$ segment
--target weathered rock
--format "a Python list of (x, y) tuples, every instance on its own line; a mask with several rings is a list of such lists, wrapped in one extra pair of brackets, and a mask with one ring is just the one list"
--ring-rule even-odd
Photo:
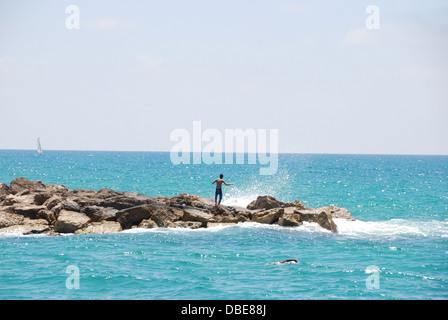
[(84, 228), (76, 230), (74, 234), (98, 234), (111, 233), (115, 233), (119, 232), (123, 230), (120, 223), (119, 223), (115, 221), (110, 221), (102, 220), (104, 221), (96, 222), (92, 222), (88, 224)]
[(150, 219), (143, 219), (138, 226), (138, 228), (156, 228), (158, 227), (157, 223)]
[(51, 230), (48, 224), (22, 224), (20, 225), (13, 225), (5, 228), (1, 228), (0, 231), (0, 235), (1, 233), (12, 234), (25, 234), (23, 235), (32, 234), (37, 234), (50, 232)]
[(304, 205), (300, 200), (296, 200), (293, 202), (288, 202), (284, 203), (284, 207), (292, 207), (303, 210), (310, 209)]
[(14, 212), (16, 213), (32, 219), (36, 219), (37, 215), (40, 210), (45, 210), (46, 208), (45, 206), (41, 205), (35, 205), (19, 204), (15, 204), (13, 207)]
[(43, 219), (47, 221), (51, 224), (54, 224), (56, 220), (56, 217), (54, 211), (50, 210), (42, 209), (37, 212), (36, 218), (39, 219)]
[(252, 221), (255, 222), (266, 224), (272, 224), (278, 221), (280, 217), (284, 212), (284, 208), (276, 208), (272, 209), (259, 211), (253, 214), (252, 217)]
[(69, 190), (68, 189), (68, 188), (62, 185), (55, 184), (57, 185), (46, 185), (45, 190), (46, 188), (46, 191), (53, 195), (56, 194), (58, 194), (62, 196), (66, 196)]
[(179, 228), (184, 228), (195, 229), (202, 228), (203, 226), (202, 222), (196, 221), (175, 221), (174, 223), (174, 227)]
[(286, 212), (281, 216), (280, 217), (278, 223), (281, 226), (287, 226), (292, 227), (302, 225), (303, 223), (300, 217), (300, 215), (294, 213)]
[(11, 192), (9, 186), (3, 183), (0, 183), (0, 197), (2, 196), (6, 196), (10, 194)]
[(120, 223), (123, 229), (130, 229), (134, 225), (138, 225), (142, 220), (151, 218), (152, 214), (156, 209), (146, 205), (139, 206), (133, 207), (116, 212), (117, 221)]
[(256, 200), (253, 201), (246, 207), (251, 210), (264, 209), (270, 209), (282, 207), (284, 203), (275, 199), (274, 197), (270, 196), (258, 196)]
[(157, 225), (159, 227), (171, 227), (175, 219), (177, 220), (177, 216), (175, 215), (165, 208), (159, 208), (159, 209), (152, 213), (151, 218)]
[(68, 200), (61, 202), (62, 207), (64, 210), (71, 211), (79, 212), (80, 210), (80, 208), (79, 204), (72, 200)]
[(111, 221), (116, 220), (116, 214), (119, 210), (112, 208), (108, 207), (92, 206), (87, 206), (82, 209), (81, 212), (85, 213), (92, 221), (96, 222), (104, 220), (108, 220)]
[(61, 233), (74, 233), (76, 230), (81, 229), (87, 225), (90, 221), (89, 217), (83, 213), (71, 211), (62, 210), (59, 214), (54, 226), (54, 231)]
[(317, 217), (312, 221), (318, 223), (320, 226), (334, 233), (338, 233), (338, 229), (336, 224), (335, 224), (329, 211), (330, 210), (325, 210), (327, 211), (322, 211), (319, 215), (318, 213)]
[(33, 219), (25, 218), (23, 224), (28, 230), (23, 234), (37, 234), (45, 232), (50, 230), (50, 227), (47, 220), (41, 219)]
[(3, 202), (3, 206), (10, 206), (15, 204), (22, 205), (34, 205), (34, 198), (35, 196), (30, 194), (20, 195), (15, 195), (11, 194), (11, 195), (6, 196)]
[(342, 208), (333, 206), (330, 206), (329, 208), (332, 218), (344, 219), (350, 221), (354, 221), (356, 220), (346, 208)]
[(61, 197), (57, 195), (55, 195), (48, 199), (43, 203), (44, 206), (51, 210), (63, 201)]
[(208, 209), (213, 207), (214, 205), (214, 200), (206, 198), (201, 197), (196, 195), (191, 195), (183, 193), (179, 195), (174, 197), (173, 197), (166, 202), (169, 206), (176, 206), (178, 207), (183, 206), (187, 206), (195, 208), (204, 209)]
[(196, 209), (190, 208), (186, 208), (185, 210), (184, 208), (184, 213), (182, 219), (182, 221), (196, 221), (201, 222), (202, 226), (202, 227), (206, 227), (208, 221), (214, 216), (206, 212)]
[(0, 228), (11, 227), (9, 226), (19, 225), (23, 224), (24, 218), (24, 216), (16, 213), (13, 213), (12, 210), (11, 210), (4, 209), (0, 210)]
[(21, 177), (15, 179), (11, 181), (10, 186), (10, 192), (14, 194), (16, 194), (25, 190), (29, 190), (29, 192), (33, 192), (39, 190), (43, 190), (45, 189), (45, 185), (40, 181), (30, 181), (23, 177)]
[(43, 205), (46, 201), (52, 197), (52, 194), (49, 192), (39, 192), (41, 193), (36, 193), (34, 196), (34, 204), (39, 205)]

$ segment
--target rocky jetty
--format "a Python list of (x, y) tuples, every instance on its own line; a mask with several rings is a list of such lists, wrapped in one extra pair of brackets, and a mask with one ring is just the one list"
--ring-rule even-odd
[(314, 209), (306, 207), (299, 200), (284, 203), (270, 196), (260, 196), (245, 208), (241, 207), (222, 205), (218, 207), (214, 205), (214, 200), (195, 195), (181, 194), (171, 198), (162, 196), (154, 197), (133, 192), (120, 192), (105, 188), (98, 191), (83, 189), (70, 190), (62, 185), (45, 185), (40, 181), (30, 181), (24, 178), (16, 178), (8, 185), (0, 183), (0, 233), (44, 234), (57, 235), (64, 233), (86, 234), (97, 233), (111, 233), (133, 228), (204, 228), (222, 224), (236, 224), (240, 222), (253, 222), (291, 227), (299, 226), (305, 222), (314, 222), (334, 233), (339, 232), (333, 218), (339, 218), (349, 220), (355, 220), (347, 209), (331, 206)]

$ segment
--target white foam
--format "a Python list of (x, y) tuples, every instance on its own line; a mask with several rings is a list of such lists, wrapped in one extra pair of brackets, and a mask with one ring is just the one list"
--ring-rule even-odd
[(400, 219), (394, 219), (383, 221), (363, 221), (359, 220), (353, 221), (349, 221), (342, 219), (334, 219), (340, 234), (345, 235), (361, 237), (377, 236), (389, 238), (412, 236), (419, 236), (424, 237), (428, 236), (441, 237), (448, 237), (448, 221), (438, 221), (434, 220), (430, 221), (424, 221)]

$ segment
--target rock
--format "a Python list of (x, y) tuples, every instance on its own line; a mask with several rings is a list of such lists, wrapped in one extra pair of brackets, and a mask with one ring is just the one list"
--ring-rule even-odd
[(62, 185), (54, 184), (56, 185), (46, 185), (45, 190), (46, 188), (46, 191), (53, 195), (56, 194), (63, 196), (66, 196), (69, 190), (68, 189), (68, 188)]
[(75, 231), (75, 234), (98, 234), (111, 233), (115, 233), (119, 232), (123, 230), (120, 223), (119, 223), (115, 221), (108, 221), (102, 220), (104, 221), (96, 222), (92, 222), (83, 228)]
[(82, 208), (81, 212), (85, 213), (92, 221), (96, 222), (100, 221), (107, 220), (111, 221), (116, 220), (116, 214), (119, 210), (109, 207), (89, 206)]
[(303, 210), (310, 209), (304, 205), (300, 200), (296, 200), (293, 202), (288, 202), (284, 203), (284, 207), (292, 207)]
[(356, 221), (356, 220), (346, 208), (341, 208), (333, 206), (329, 207), (329, 208), (332, 218), (344, 219), (350, 221)]
[(184, 213), (182, 219), (182, 221), (196, 221), (201, 222), (203, 228), (207, 226), (207, 222), (214, 216), (206, 212), (196, 209), (190, 208), (186, 208), (185, 210), (184, 208)]
[(330, 210), (325, 210), (327, 211), (322, 211), (319, 215), (318, 213), (317, 217), (312, 221), (318, 223), (320, 226), (334, 233), (338, 233), (338, 229), (336, 224), (335, 224), (329, 211)]
[(156, 209), (146, 205), (139, 206), (133, 207), (116, 212), (117, 221), (120, 223), (123, 229), (130, 229), (132, 226), (140, 224), (142, 220), (151, 218), (152, 214)]
[(10, 206), (15, 204), (22, 205), (34, 205), (34, 195), (26, 194), (28, 195), (11, 195), (13, 194), (6, 196), (3, 202), (3, 206)]
[(61, 197), (57, 195), (55, 195), (48, 199), (43, 203), (44, 206), (51, 210), (52, 209), (63, 201)]
[(171, 198), (171, 199), (166, 202), (169, 206), (175, 206), (180, 207), (184, 205), (187, 206), (195, 208), (204, 209), (209, 209), (213, 207), (214, 205), (214, 200), (212, 199), (205, 198), (195, 195), (191, 195), (183, 193), (179, 195)]
[(5, 209), (1, 210), (0, 211), (0, 228), (11, 227), (9, 226), (19, 225), (23, 224), (24, 218), (24, 216), (10, 211)]
[(284, 203), (275, 199), (274, 197), (270, 196), (258, 196), (256, 200), (253, 201), (246, 207), (251, 210), (264, 209), (281, 208), (284, 204)]
[(152, 220), (156, 223), (158, 227), (168, 227), (172, 226), (174, 218), (175, 219), (177, 219), (177, 216), (171, 213), (165, 208), (158, 208), (151, 216), (151, 220)]
[(9, 187), (7, 187), (9, 186), (3, 183), (0, 183), (0, 197), (2, 196), (6, 196), (10, 194), (11, 192)]
[(49, 222), (47, 223), (54, 224), (56, 220), (56, 218), (55, 213), (51, 210), (42, 209), (37, 212), (36, 218), (39, 219), (43, 219), (47, 221)]
[(18, 203), (13, 206), (13, 209), (15, 213), (19, 214), (32, 219), (36, 219), (39, 211), (47, 209), (45, 206), (41, 205), (30, 205)]
[(47, 220), (41, 219), (33, 219), (25, 218), (23, 224), (28, 230), (22, 233), (25, 234), (37, 234), (45, 232), (50, 230), (50, 227)]
[(24, 218), (20, 224), (11, 225), (0, 229), (0, 233), (24, 234), (34, 234), (45, 233), (50, 231), (50, 227), (47, 221), (40, 219), (34, 219)]
[(90, 221), (89, 217), (83, 213), (71, 211), (62, 210), (59, 214), (54, 226), (54, 231), (62, 233), (74, 233), (76, 230), (81, 229), (87, 225)]
[(272, 224), (278, 221), (280, 217), (284, 212), (284, 208), (274, 208), (276, 209), (264, 210), (260, 211), (253, 214), (252, 217), (252, 221), (255, 222), (266, 224)]
[(80, 208), (79, 204), (72, 200), (68, 200), (61, 202), (62, 207), (64, 210), (71, 211), (79, 212), (80, 210)]
[(150, 219), (143, 219), (138, 226), (138, 228), (156, 228), (158, 227), (157, 223)]
[(184, 228), (195, 229), (202, 228), (203, 226), (202, 222), (196, 221), (177, 221), (173, 223), (176, 228)]
[(52, 194), (48, 192), (43, 192), (39, 193), (36, 193), (34, 196), (34, 204), (39, 205), (43, 205), (46, 201), (52, 197)]
[(303, 223), (300, 217), (300, 215), (293, 213), (286, 212), (279, 218), (278, 223), (281, 226), (287, 226), (292, 227), (302, 225)]
[(14, 194), (16, 194), (25, 190), (29, 190), (29, 192), (33, 192), (39, 190), (43, 190), (45, 189), (45, 185), (40, 181), (30, 181), (23, 177), (21, 177), (15, 179), (11, 181), (10, 186), (10, 192)]

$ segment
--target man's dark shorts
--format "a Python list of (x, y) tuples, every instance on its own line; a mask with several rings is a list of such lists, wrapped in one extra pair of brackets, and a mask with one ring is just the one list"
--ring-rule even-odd
[(217, 198), (219, 196), (220, 199), (222, 199), (222, 189), (216, 189), (215, 194), (215, 198)]

